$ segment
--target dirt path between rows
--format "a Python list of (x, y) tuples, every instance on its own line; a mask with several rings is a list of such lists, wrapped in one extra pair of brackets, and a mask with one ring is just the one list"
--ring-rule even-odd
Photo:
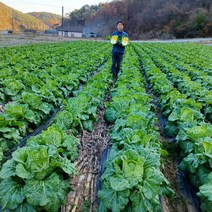
[(148, 92), (153, 98), (153, 102), (152, 102), (156, 109), (156, 115), (158, 120), (157, 127), (160, 133), (160, 139), (163, 150), (164, 148), (168, 152), (168, 156), (164, 157), (161, 157), (162, 165), (161, 169), (164, 175), (170, 183), (171, 188), (173, 189), (175, 193), (173, 198), (162, 197), (162, 206), (163, 212), (199, 212), (199, 203), (197, 199), (196, 200), (196, 195), (189, 181), (185, 175), (180, 171), (178, 167), (180, 159), (179, 153), (181, 151), (174, 138), (168, 138), (164, 132), (164, 128), (166, 124), (166, 120), (162, 117), (157, 97), (154, 96), (147, 88)]
[[(100, 160), (101, 162), (101, 157), (104, 151), (108, 148), (110, 139), (109, 134), (110, 126), (105, 122), (104, 117), (105, 107), (101, 109), (98, 109), (97, 118), (97, 122), (94, 123), (93, 131), (89, 132), (84, 130), (78, 137), (80, 141), (79, 153), (79, 157), (75, 164), (77, 171), (77, 175), (71, 179), (71, 187), (73, 190), (68, 194), (66, 206), (62, 208), (61, 212), (77, 212), (88, 211), (93, 212), (97, 211), (98, 206), (97, 203), (97, 186), (99, 178), (99, 172), (101, 167)], [(107, 96), (105, 101), (108, 101), (109, 97)]]

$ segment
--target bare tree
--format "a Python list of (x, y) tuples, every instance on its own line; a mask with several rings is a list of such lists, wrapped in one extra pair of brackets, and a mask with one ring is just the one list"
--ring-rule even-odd
[[(123, 19), (126, 24), (125, 28), (132, 39), (137, 39), (141, 38), (145, 35), (150, 34), (154, 38), (154, 34), (169, 33), (169, 34), (177, 37), (188, 36), (197, 36), (196, 32), (198, 27), (200, 34), (206, 32), (207, 36), (212, 36), (210, 33), (210, 29), (212, 16), (211, 10), (212, 4), (211, 0), (116, 0), (109, 3), (103, 3), (98, 5), (98, 8), (92, 8), (86, 5), (79, 10), (73, 11), (69, 16), (71, 21), (76, 25), (82, 25), (87, 29), (97, 32), (104, 37), (109, 34), (114, 30), (114, 23), (119, 19)], [(200, 11), (197, 16), (191, 15), (198, 11)]]

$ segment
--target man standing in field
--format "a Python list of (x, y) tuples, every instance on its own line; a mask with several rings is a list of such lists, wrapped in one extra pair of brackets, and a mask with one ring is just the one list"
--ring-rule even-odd
[(117, 22), (117, 31), (113, 32), (111, 36), (111, 40), (110, 40), (113, 45), (112, 52), (112, 64), (111, 71), (113, 75), (113, 79), (117, 80), (117, 75), (118, 75), (123, 57), (125, 49), (125, 47), (128, 43), (128, 35), (127, 33), (123, 31), (124, 25), (123, 20), (122, 22), (121, 20)]

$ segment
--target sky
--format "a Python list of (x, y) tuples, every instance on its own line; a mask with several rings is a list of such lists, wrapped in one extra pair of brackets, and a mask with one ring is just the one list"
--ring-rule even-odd
[(100, 3), (104, 3), (112, 1), (110, 0), (35, 0), (0, 0), (2, 3), (7, 5), (8, 6), (20, 11), (24, 13), (31, 12), (46, 12), (55, 13), (61, 15), (62, 15), (62, 5), (64, 8), (64, 15), (76, 9), (80, 9), (83, 6), (87, 4), (90, 5), (97, 5)]

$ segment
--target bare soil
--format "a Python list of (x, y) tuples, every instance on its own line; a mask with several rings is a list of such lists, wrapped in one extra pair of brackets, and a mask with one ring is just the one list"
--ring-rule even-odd
[(98, 109), (97, 117), (98, 121), (94, 124), (93, 131), (89, 132), (84, 130), (79, 136), (80, 142), (79, 153), (79, 157), (75, 164), (77, 170), (77, 174), (71, 181), (71, 187), (74, 189), (68, 195), (67, 199), (66, 206), (62, 208), (61, 212), (77, 212), (88, 211), (93, 212), (97, 211), (97, 182), (99, 179), (100, 161), (103, 151), (108, 148), (110, 138), (109, 137), (109, 132), (110, 128), (103, 118), (104, 114), (105, 108), (101, 109)]
[(162, 201), (163, 211), (166, 212), (192, 212), (188, 209), (187, 204), (188, 204), (185, 196), (183, 196), (179, 185), (178, 179), (177, 158), (177, 152), (173, 150), (175, 149), (173, 148), (174, 144), (172, 143), (170, 143), (166, 140), (162, 139), (160, 140), (163, 140), (163, 144), (165, 148), (169, 153), (169, 156), (164, 158), (162, 158), (163, 164), (162, 171), (164, 175), (168, 180), (170, 183), (171, 187), (174, 191), (175, 193), (173, 198), (171, 199), (169, 199), (165, 197), (163, 197)]
[[(153, 96), (153, 104), (155, 104), (156, 108), (156, 114), (159, 121), (158, 122), (157, 127), (159, 128), (160, 132), (160, 139), (162, 146), (162, 148), (166, 150), (168, 152), (168, 156), (164, 157), (161, 158), (162, 162), (162, 166), (161, 168), (164, 175), (168, 180), (170, 182), (170, 186), (171, 188), (175, 193), (173, 198), (162, 197), (161, 200), (162, 208), (163, 212), (197, 212), (199, 211), (196, 206), (195, 204), (195, 200), (191, 199), (192, 198), (189, 192), (191, 192), (192, 188), (189, 188), (190, 185), (185, 189), (183, 184), (185, 179), (183, 179), (179, 169), (178, 168), (179, 161), (180, 155), (180, 150), (178, 146), (173, 138), (169, 138), (165, 135), (164, 130), (165, 122), (166, 122), (161, 116), (160, 109), (158, 105), (157, 104), (157, 100), (158, 99)], [(187, 193), (184, 191), (188, 189)]]
[[(39, 34), (27, 33), (18, 33), (16, 34), (0, 34), (0, 47), (10, 46), (23, 45), (36, 43), (55, 42), (82, 40), (86, 40), (86, 38), (79, 38), (65, 37), (54, 35)], [(133, 42), (166, 42), (164, 43), (171, 42), (187, 42), (200, 43), (204, 45), (212, 45), (212, 38), (194, 38), (192, 39), (182, 39), (162, 40), (153, 40), (155, 39), (149, 40), (140, 40), (130, 41)], [(87, 40), (103, 40), (100, 38), (90, 38)]]
[[(4, 35), (0, 34), (0, 47), (11, 46), (27, 45), (31, 44), (42, 43), (48, 43), (59, 42), (70, 41), (74, 41), (79, 40), (79, 39), (79, 38), (64, 37), (55, 35), (47, 35), (43, 34), (39, 35), (28, 34), (24, 34), (18, 33), (20, 34), (8, 35)], [(84, 39), (82, 38), (80, 39), (80, 40)]]

